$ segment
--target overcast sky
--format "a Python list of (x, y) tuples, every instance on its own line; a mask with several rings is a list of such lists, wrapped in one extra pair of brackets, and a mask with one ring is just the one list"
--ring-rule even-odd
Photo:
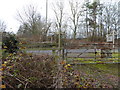
[[(12, 31), (16, 33), (19, 27), (20, 23), (16, 20), (17, 12), (18, 11), (22, 11), (24, 6), (32, 4), (32, 5), (37, 6), (37, 10), (39, 11), (41, 15), (45, 17), (46, 13), (46, 9), (45, 4), (46, 6), (46, 0), (0, 0), (0, 20), (1, 20), (5, 22), (7, 26), (7, 30), (5, 31)], [(48, 0), (49, 3), (48, 4), (49, 8), (48, 6), (48, 16), (50, 19), (52, 15), (53, 17), (53, 12), (51, 6), (52, 6), (52, 2), (53, 3), (57, 0)], [(106, 0), (101, 0), (101, 2), (107, 2), (112, 1), (110, 0), (108, 0), (104, 1)], [(116, 2), (120, 1), (120, 0), (112, 0), (113, 1), (111, 2)], [(66, 2), (69, 0), (64, 0)], [(67, 3), (65, 6), (67, 7)], [(80, 1), (83, 2), (83, 0)], [(62, 0), (60, 0), (62, 1), (64, 1)]]

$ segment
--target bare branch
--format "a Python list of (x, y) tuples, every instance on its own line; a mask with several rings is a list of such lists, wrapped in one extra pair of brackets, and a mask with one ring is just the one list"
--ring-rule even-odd
[(73, 33), (74, 37), (73, 35), (74, 39), (76, 38), (77, 30), (79, 26), (79, 22), (80, 14), (80, 6), (78, 2), (69, 1), (69, 4), (71, 12), (70, 20), (71, 20), (73, 24), (73, 28), (75, 28), (71, 30), (73, 30)]
[(6, 27), (6, 26), (5, 22), (0, 20), (0, 31), (5, 31)]

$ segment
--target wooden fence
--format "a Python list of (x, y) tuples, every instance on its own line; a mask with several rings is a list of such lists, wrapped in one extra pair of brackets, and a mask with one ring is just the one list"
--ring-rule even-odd
[[(74, 64), (74, 63), (79, 64), (93, 64), (97, 63), (101, 64), (106, 63), (119, 63), (118, 60), (118, 56), (117, 58), (118, 52), (118, 44), (114, 44), (115, 48), (113, 48), (113, 44), (107, 43), (102, 44), (96, 43), (91, 43), (89, 44), (83, 44), (79, 45), (79, 48), (77, 45), (77, 48), (71, 49), (69, 46), (66, 46), (63, 50), (63, 51), (62, 55), (63, 59), (67, 60), (69, 63)], [(73, 46), (71, 47), (73, 48)]]

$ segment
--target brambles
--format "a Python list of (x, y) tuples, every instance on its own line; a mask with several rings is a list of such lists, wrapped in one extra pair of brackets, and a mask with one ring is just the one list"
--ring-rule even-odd
[(44, 55), (38, 56), (35, 55), (22, 53), (18, 53), (17, 55), (11, 54), (13, 55), (8, 55), (4, 60), (3, 65), (2, 63), (4, 69), (3, 72), (5, 79), (4, 77), (3, 81), (6, 85), (7, 88), (12, 88), (10, 87), (15, 88), (44, 88), (53, 87), (52, 84), (53, 86), (53, 81), (56, 74), (55, 72), (56, 70), (56, 63), (54, 62), (54, 58), (52, 56), (48, 56)]

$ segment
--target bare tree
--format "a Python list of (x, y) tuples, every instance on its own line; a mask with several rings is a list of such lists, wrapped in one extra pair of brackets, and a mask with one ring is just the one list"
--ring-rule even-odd
[(18, 16), (17, 19), (19, 22), (22, 22), (20, 23), (28, 29), (24, 29), (27, 31), (29, 31), (29, 33), (33, 34), (38, 33), (36, 32), (37, 28), (36, 30), (36, 26), (38, 22), (39, 20), (40, 22), (41, 17), (38, 13), (35, 7), (31, 5), (26, 8), (24, 8), (24, 12), (21, 12), (21, 14), (18, 10), (17, 15)]
[(118, 8), (116, 3), (114, 4), (109, 4), (111, 3), (108, 4), (104, 6), (105, 8), (104, 7), (103, 19), (104, 29), (106, 29), (105, 33), (108, 34), (110, 34), (113, 30), (117, 31), (118, 29)]
[(39, 12), (38, 12), (36, 7), (31, 5), (26, 8), (24, 8), (24, 12), (20, 13), (18, 10), (17, 16), (18, 16), (17, 20), (22, 24), (19, 30), (20, 31), (24, 31), (24, 35), (25, 33), (28, 37), (31, 36), (29, 37), (34, 37), (34, 39), (39, 37), (39, 40), (43, 41), (46, 40), (47, 34), (49, 29), (51, 25), (51, 23), (47, 23), (48, 24), (47, 26), (45, 21), (46, 20), (43, 20)]
[(6, 27), (6, 26), (5, 22), (0, 20), (0, 32), (1, 32), (5, 31)]
[(82, 18), (83, 18), (82, 22), (84, 26), (84, 28), (86, 31), (85, 32), (87, 33), (85, 33), (88, 38), (89, 34), (89, 26), (88, 28), (89, 24), (88, 16), (89, 12), (89, 8), (86, 7), (89, 5), (89, 2), (90, 4), (89, 0), (85, 0), (83, 5), (82, 8), (83, 12), (82, 10)]
[(81, 13), (80, 7), (80, 3), (76, 1), (77, 2), (69, 1), (70, 8), (71, 12), (70, 20), (72, 21), (73, 25), (74, 26), (70, 28), (73, 30), (73, 38), (75, 39), (77, 34), (77, 30), (79, 26), (79, 20)]
[(62, 30), (63, 22), (64, 13), (63, 10), (64, 12), (64, 7), (63, 2), (60, 1), (59, 3), (57, 0), (56, 4), (53, 4), (53, 10), (55, 14), (55, 20), (56, 18), (55, 24), (57, 29), (59, 33), (59, 49), (61, 46), (61, 36), (62, 32), (61, 34)]

